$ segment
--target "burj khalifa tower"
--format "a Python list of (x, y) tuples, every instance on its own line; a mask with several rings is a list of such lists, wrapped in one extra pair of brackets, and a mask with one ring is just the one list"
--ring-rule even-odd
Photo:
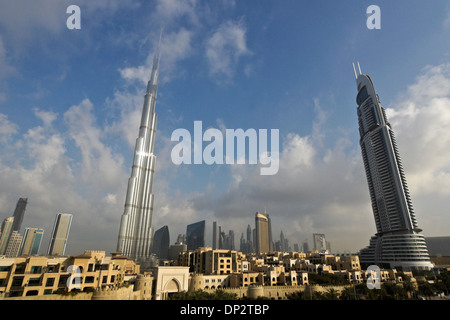
[(150, 258), (153, 238), (152, 217), (154, 198), (152, 191), (153, 178), (156, 158), (154, 154), (154, 147), (157, 117), (155, 110), (155, 106), (157, 97), (159, 61), (160, 55), (161, 37), (154, 57), (152, 70), (150, 79), (147, 86), (143, 107), (138, 137), (136, 141), (133, 163), (129, 180), (123, 213), (121, 219), (117, 247), (117, 251), (137, 261), (146, 261)]

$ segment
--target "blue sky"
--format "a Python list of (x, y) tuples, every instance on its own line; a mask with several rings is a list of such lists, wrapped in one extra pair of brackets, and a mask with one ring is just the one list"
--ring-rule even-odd
[[(450, 88), (450, 6), (447, 1), (273, 1), (216, 1), (184, 0), (128, 1), (103, 0), (95, 1), (20, 1), (0, 0), (0, 216), (4, 218), (11, 215), (19, 197), (29, 197), (29, 204), (23, 227), (43, 227), (46, 231), (41, 251), (46, 251), (54, 217), (59, 211), (75, 214), (67, 252), (76, 254), (86, 249), (114, 251), (146, 83), (161, 28), (163, 32), (159, 90), (157, 106), (158, 128), (155, 152), (158, 158), (154, 184), (155, 202), (153, 224), (156, 229), (168, 224), (172, 244), (179, 233), (184, 233), (187, 224), (206, 219), (209, 245), (212, 222), (217, 221), (225, 230), (234, 229), (237, 242), (249, 223), (253, 228), (255, 212), (266, 209), (272, 218), (274, 239), (278, 239), (281, 229), (292, 243), (301, 243), (315, 232), (325, 233), (335, 251), (355, 251), (367, 245), (375, 229), (359, 147), (352, 62), (359, 61), (363, 72), (370, 74), (396, 133), (418, 221), (426, 236), (448, 235), (449, 160)], [(195, 120), (202, 120), (204, 128), (280, 129), (280, 172), (274, 176), (260, 176), (258, 168), (250, 165), (176, 166), (171, 162), (171, 133), (178, 128), (192, 129)], [(66, 8), (73, 3), (81, 8), (81, 30), (68, 30)], [(366, 8), (373, 3), (381, 8), (381, 30), (368, 30)]]

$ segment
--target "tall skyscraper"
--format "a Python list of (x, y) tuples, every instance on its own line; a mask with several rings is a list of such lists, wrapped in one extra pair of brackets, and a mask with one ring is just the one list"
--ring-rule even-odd
[(152, 253), (153, 253), (160, 259), (167, 259), (168, 257), (169, 246), (170, 242), (170, 238), (168, 226), (163, 226), (162, 228), (158, 229), (155, 233), (153, 238)]
[(14, 217), (8, 217), (6, 218), (5, 218), (2, 224), (0, 239), (0, 255), (1, 255), (5, 254), (8, 244), (10, 238), (13, 230)]
[(377, 232), (370, 240), (370, 245), (360, 252), (360, 260), (362, 265), (374, 264), (383, 267), (411, 269), (428, 269), (432, 267), (429, 257), (425, 239), (418, 227), (414, 212), (393, 130), (386, 116), (385, 110), (380, 103), (379, 97), (375, 90), (372, 80), (369, 75), (361, 73), (361, 69), (358, 63), (359, 75), (353, 65), (356, 81), (358, 94), (356, 99), (360, 138), (360, 144)]
[(268, 213), (263, 213), (257, 212), (255, 215), (255, 224), (256, 230), (255, 249), (257, 254), (261, 253), (273, 251), (272, 233), (271, 228), (271, 223)]
[(161, 37), (154, 57), (151, 75), (145, 95), (138, 137), (136, 141), (133, 164), (131, 171), (131, 175), (128, 181), (128, 186), (123, 213), (121, 219), (117, 247), (117, 251), (138, 261), (145, 261), (149, 259), (151, 254), (153, 231), (151, 223), (152, 217), (154, 198), (152, 191), (153, 178), (156, 158), (154, 154), (154, 149), (157, 115), (155, 112), (155, 106), (157, 97), (160, 50)]
[(72, 214), (62, 213), (56, 214), (56, 216), (49, 246), (48, 251), (48, 255), (53, 256), (64, 256), (66, 247), (72, 220)]
[(13, 217), (14, 217), (13, 229), (11, 230), (20, 232), (21, 225), (22, 223), (26, 208), (27, 204), (27, 198), (20, 198), (17, 203), (14, 213)]
[(198, 222), (191, 224), (187, 226), (186, 233), (187, 249), (190, 250), (194, 250), (200, 247), (204, 247), (205, 245), (205, 220), (203, 220)]
[(24, 255), (28, 256), (37, 255), (39, 252), (40, 247), (42, 240), (44, 232), (44, 230), (39, 228), (26, 228), (24, 232), (23, 239), (19, 252), (19, 255)]

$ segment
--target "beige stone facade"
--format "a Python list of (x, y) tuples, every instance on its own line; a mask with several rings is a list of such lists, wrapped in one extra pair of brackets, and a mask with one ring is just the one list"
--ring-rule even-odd
[(112, 257), (106, 257), (104, 251), (85, 251), (84, 254), (67, 257), (55, 257), (39, 256), (8, 258), (0, 258), (0, 296), (5, 297), (18, 297), (51, 295), (55, 293), (63, 293), (72, 291), (93, 292), (99, 288), (101, 289), (126, 286), (128, 282), (136, 277), (139, 272), (139, 266), (129, 259), (114, 253)]
[(154, 300), (167, 300), (170, 295), (171, 294), (189, 290), (189, 280), (190, 276), (188, 267), (172, 266), (166, 266), (162, 267), (156, 267), (154, 270), (153, 276), (155, 280), (155, 285), (153, 297)]

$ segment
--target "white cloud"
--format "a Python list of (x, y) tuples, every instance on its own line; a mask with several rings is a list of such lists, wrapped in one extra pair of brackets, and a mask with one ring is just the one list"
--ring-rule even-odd
[(78, 105), (72, 106), (64, 115), (64, 119), (68, 125), (68, 131), (70, 138), (74, 140), (82, 155), (81, 164), (81, 175), (84, 181), (88, 182), (87, 189), (96, 194), (99, 189), (102, 193), (106, 190), (115, 190), (119, 181), (124, 181), (123, 158), (120, 154), (114, 154), (109, 146), (102, 142), (102, 131), (96, 122), (93, 113), (93, 105), (87, 98)]
[(0, 114), (0, 142), (1, 142), (5, 143), (11, 136), (17, 132), (17, 125), (14, 125), (16, 124), (10, 122), (5, 114)]
[(57, 114), (53, 112), (42, 110), (35, 108), (34, 110), (35, 116), (43, 121), (44, 125), (44, 126), (49, 127), (53, 124), (51, 123), (57, 119)]
[[(178, 62), (189, 57), (192, 52), (192, 40), (193, 32), (183, 28), (182, 28), (176, 32), (164, 33), (161, 46), (161, 53), (160, 68), (159, 72), (160, 76), (159, 83), (164, 83), (173, 79), (173, 77), (179, 77), (181, 72), (179, 68), (177, 69)], [(149, 80), (153, 63), (154, 56), (155, 52), (151, 52), (148, 56), (145, 64), (135, 67), (130, 67), (118, 70), (123, 78), (129, 81), (133, 81), (138, 80), (138, 81), (146, 84)]]
[(155, 12), (152, 16), (157, 19), (162, 26), (166, 26), (175, 21), (183, 17), (187, 17), (190, 23), (194, 24), (198, 24), (199, 20), (197, 12), (197, 0), (156, 0), (156, 7)]
[(211, 75), (215, 76), (224, 77), (227, 79), (231, 79), (239, 59), (243, 56), (251, 53), (247, 47), (246, 36), (246, 29), (242, 21), (227, 21), (220, 26), (207, 40), (205, 52), (209, 65)]
[(437, 194), (448, 196), (450, 192), (450, 139), (449, 129), (450, 125), (450, 64), (444, 64), (437, 66), (427, 67), (412, 86), (393, 103), (393, 107), (387, 109), (387, 114), (395, 132), (401, 153), (407, 157), (404, 162), (404, 166), (408, 173), (408, 180), (412, 194), (426, 194), (431, 197)]
[(450, 10), (447, 14), (447, 16), (443, 23), (443, 27), (446, 29), (449, 29), (450, 27)]

